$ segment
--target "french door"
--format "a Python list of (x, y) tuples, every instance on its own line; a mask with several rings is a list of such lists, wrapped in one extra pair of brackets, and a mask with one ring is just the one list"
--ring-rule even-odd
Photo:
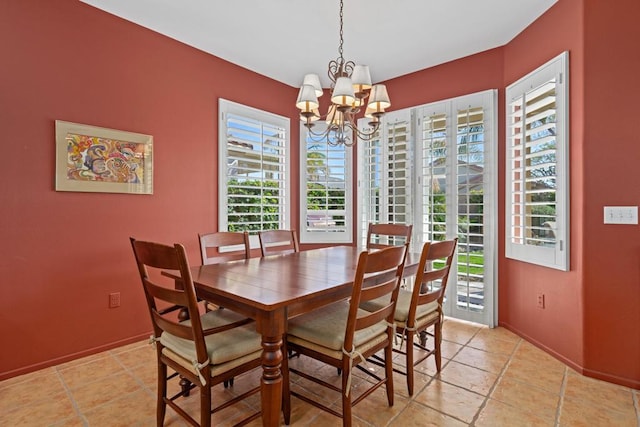
[(483, 92), (387, 114), (376, 138), (360, 145), (359, 211), (362, 227), (359, 233), (363, 238), (367, 222), (405, 222), (414, 224), (413, 250), (419, 250), (424, 242), (458, 238), (458, 246), (454, 265), (449, 280), (444, 310), (447, 316), (477, 322), (493, 327), (496, 322), (496, 234), (497, 184), (496, 147), (497, 143), (496, 104), (496, 91)]

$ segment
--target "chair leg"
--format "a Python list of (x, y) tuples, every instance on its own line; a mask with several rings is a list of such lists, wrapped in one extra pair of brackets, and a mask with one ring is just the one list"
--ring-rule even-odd
[(415, 332), (407, 330), (406, 333), (406, 365), (407, 387), (409, 396), (412, 396), (414, 391), (414, 347), (413, 349), (414, 341), (414, 336)]
[(441, 364), (442, 366), (441, 357), (441, 352), (442, 330), (442, 322), (439, 322), (434, 325), (434, 335), (435, 357), (436, 367), (438, 374), (441, 370)]
[(191, 386), (191, 382), (187, 379), (182, 377), (181, 376), (179, 384), (181, 388), (183, 397), (186, 397), (190, 395)]
[(386, 388), (389, 408), (394, 405), (394, 394), (393, 371), (393, 339), (391, 339), (390, 343), (385, 349), (385, 366)]
[[(281, 370), (283, 379), (282, 398), (282, 408), (284, 420), (285, 425), (290, 425), (291, 409), (290, 381), (288, 365), (288, 357), (283, 357), (282, 359)], [(287, 337), (283, 337), (282, 352), (284, 354), (289, 354), (289, 350), (287, 349), (286, 338)]]
[(427, 344), (428, 334), (426, 330), (424, 330), (419, 332), (419, 338), (420, 344), (422, 347), (426, 347)]
[(343, 427), (351, 427), (352, 423), (352, 416), (351, 391), (350, 389), (347, 397), (346, 392), (348, 379), (351, 373), (352, 368), (350, 359), (346, 358), (348, 359), (343, 359), (342, 378), (342, 409)]
[(164, 425), (164, 421), (166, 410), (166, 402), (165, 402), (167, 387), (167, 366), (159, 361), (158, 364), (158, 373), (157, 396), (157, 425), (160, 426)]
[(209, 384), (200, 387), (200, 427), (211, 427), (211, 388)]

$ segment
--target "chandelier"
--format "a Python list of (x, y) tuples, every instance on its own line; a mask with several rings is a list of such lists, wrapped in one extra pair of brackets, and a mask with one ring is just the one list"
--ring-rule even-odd
[[(380, 124), (380, 119), (385, 113), (385, 109), (391, 106), (386, 86), (382, 84), (372, 85), (369, 69), (368, 65), (357, 65), (352, 61), (345, 61), (343, 54), (343, 0), (340, 0), (340, 24), (338, 58), (329, 62), (328, 67), (328, 76), (331, 81), (331, 103), (326, 114), (320, 115), (318, 98), (322, 96), (323, 92), (318, 74), (305, 74), (295, 106), (300, 109), (300, 118), (304, 125), (308, 129), (310, 138), (316, 142), (326, 141), (330, 145), (354, 145), (357, 139), (370, 140), (375, 136)], [(369, 119), (369, 129), (358, 129), (357, 122), (358, 116), (362, 111), (368, 98), (363, 116)], [(326, 123), (326, 129), (319, 133), (313, 129), (316, 121), (323, 119)]]

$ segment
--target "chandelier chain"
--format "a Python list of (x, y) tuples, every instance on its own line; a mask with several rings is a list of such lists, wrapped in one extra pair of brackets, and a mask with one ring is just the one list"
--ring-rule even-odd
[(339, 54), (340, 62), (344, 64), (343, 51), (343, 0), (340, 0), (340, 11), (339, 16), (340, 20), (339, 39), (340, 37), (339, 46), (339, 50), (338, 48)]

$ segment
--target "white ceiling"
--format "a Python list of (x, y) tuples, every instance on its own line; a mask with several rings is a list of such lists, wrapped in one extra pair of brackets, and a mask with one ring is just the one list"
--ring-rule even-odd
[[(329, 86), (326, 70), (329, 61), (338, 57), (339, 31), (339, 0), (308, 1), (295, 0), (80, 0), (86, 3), (246, 68), (294, 87), (300, 86), (304, 74), (312, 72), (319, 74), (325, 87)], [(370, 65), (373, 83), (386, 80), (506, 44), (554, 4), (558, 0), (344, 0), (344, 57), (357, 63)]]

